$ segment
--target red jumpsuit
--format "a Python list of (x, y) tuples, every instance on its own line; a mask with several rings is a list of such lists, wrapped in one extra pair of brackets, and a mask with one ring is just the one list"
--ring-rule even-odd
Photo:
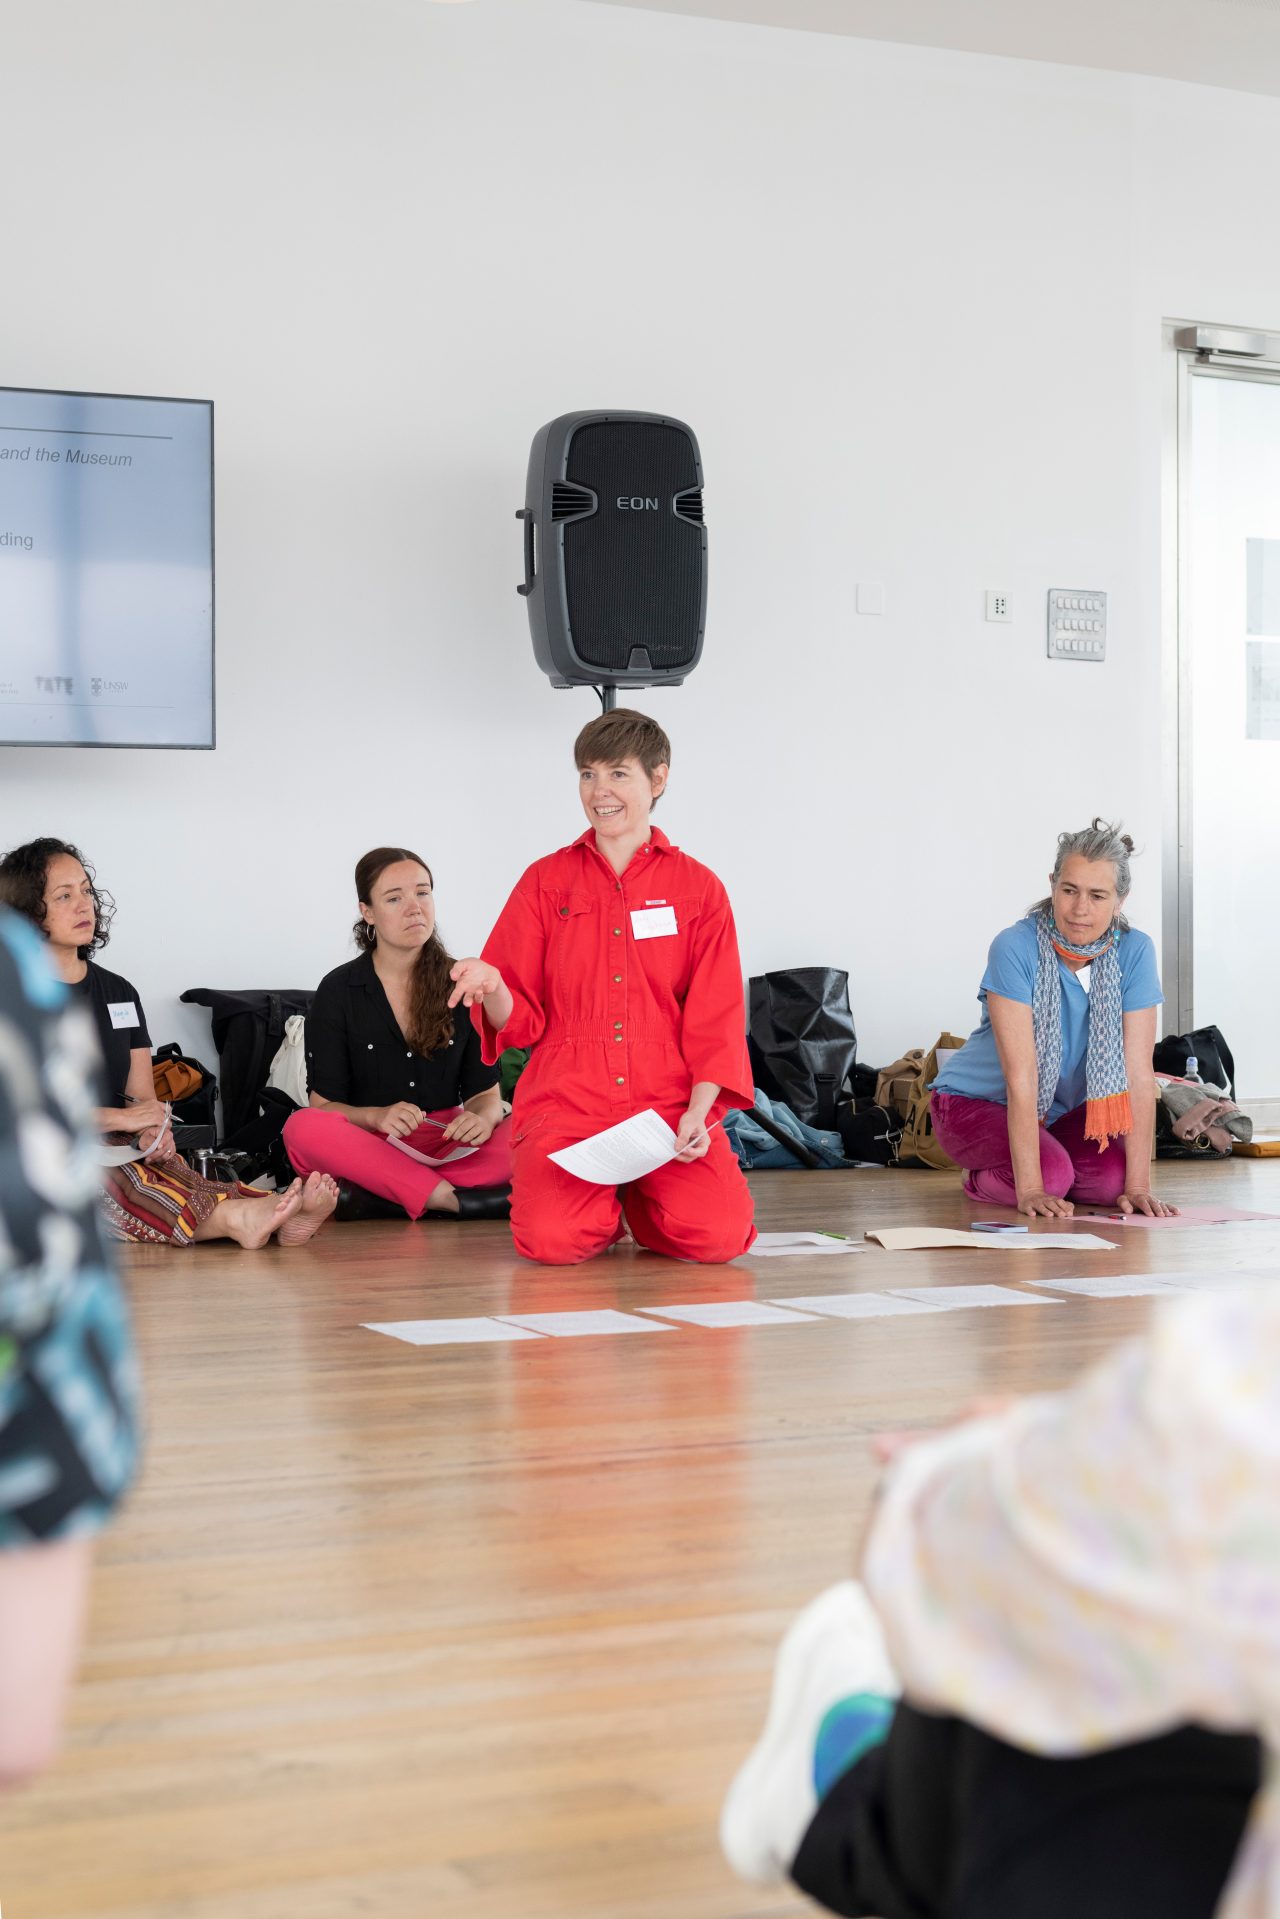
[[(512, 1015), (500, 1033), (473, 1007), (487, 1064), (509, 1045), (534, 1049), (516, 1090), (512, 1127), (513, 1167), (512, 1230), (518, 1251), (549, 1265), (575, 1263), (595, 1255), (620, 1236), (622, 1211), (638, 1243), (675, 1258), (706, 1263), (726, 1262), (747, 1250), (755, 1238), (751, 1194), (722, 1128), (711, 1130), (709, 1153), (695, 1162), (673, 1162), (620, 1190), (579, 1180), (550, 1161), (547, 1155), (651, 1106), (675, 1129), (698, 1080), (723, 1088), (708, 1118), (753, 1105), (740, 964), (731, 909), (723, 886), (713, 873), (675, 848), (657, 828), (619, 878), (597, 848), (590, 828), (575, 843), (533, 864), (520, 879), (484, 948), (483, 958), (498, 969), (514, 1000)], [(632, 914), (657, 907), (673, 910), (676, 932), (637, 938)]]

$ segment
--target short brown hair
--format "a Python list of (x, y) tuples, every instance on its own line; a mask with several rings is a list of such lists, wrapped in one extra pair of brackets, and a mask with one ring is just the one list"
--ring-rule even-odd
[(670, 766), (671, 750), (668, 736), (656, 722), (635, 710), (616, 709), (601, 715), (587, 724), (578, 735), (574, 745), (575, 765), (579, 770), (591, 765), (617, 765), (628, 759), (637, 759), (650, 778), (660, 764)]

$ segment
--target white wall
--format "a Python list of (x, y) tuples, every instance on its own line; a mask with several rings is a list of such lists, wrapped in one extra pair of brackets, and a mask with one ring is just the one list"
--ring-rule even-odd
[[(816, 961), (848, 965), (865, 1056), (874, 1061), (968, 1023), (988, 937), (1040, 890), (1056, 831), (1099, 811), (1124, 815), (1146, 847), (1134, 917), (1159, 933), (1159, 380), (1162, 313), (1280, 328), (1280, 267), (1264, 197), (1280, 132), (1280, 103), (1168, 83), (543, 0), (438, 8), (418, 0), (0, 1), (5, 81), (0, 379), (9, 384), (211, 396), (217, 401), (219, 749), (209, 754), (0, 752), (0, 839), (54, 832), (84, 843), (121, 905), (108, 961), (140, 985), (156, 1040), (209, 1041), (175, 997), (187, 985), (306, 984), (346, 957), (353, 859), (378, 840), (407, 840), (435, 864), (445, 937), (473, 949), (522, 866), (579, 830), (569, 745), (595, 696), (552, 692), (534, 667), (520, 600), (518, 505), (530, 436), (554, 413), (594, 403), (670, 410), (695, 424), (706, 461), (712, 580), (705, 662), (684, 689), (642, 697), (676, 738), (666, 830), (723, 873), (737, 907), (746, 970)], [(1102, 670), (1044, 659), (1044, 589), (1101, 586), (1111, 595), (1111, 658)], [(856, 580), (886, 585), (885, 618), (853, 613)], [(986, 586), (1013, 595), (1013, 625), (983, 623)]]

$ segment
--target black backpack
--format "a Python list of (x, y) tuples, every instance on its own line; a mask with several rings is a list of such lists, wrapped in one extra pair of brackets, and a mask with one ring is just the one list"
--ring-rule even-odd
[(219, 1053), (222, 1094), (224, 1139), (230, 1143), (241, 1130), (260, 1117), (260, 1098), (272, 1061), (285, 1036), (285, 1021), (293, 1014), (307, 1014), (315, 994), (309, 990), (295, 989), (265, 990), (247, 989), (235, 991), (199, 988), (182, 993), (181, 1002), (203, 1006), (211, 1011), (213, 1039)]

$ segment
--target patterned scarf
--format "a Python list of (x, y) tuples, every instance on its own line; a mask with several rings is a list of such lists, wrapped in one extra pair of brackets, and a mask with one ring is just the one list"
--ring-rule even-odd
[(1085, 1139), (1097, 1139), (1101, 1153), (1110, 1139), (1130, 1133), (1132, 1117), (1124, 1053), (1122, 992), (1118, 934), (1114, 927), (1093, 943), (1077, 947), (1063, 938), (1054, 923), (1051, 911), (1035, 915), (1038, 960), (1033, 999), (1033, 1024), (1038, 1076), (1038, 1111), (1042, 1122), (1050, 1109), (1061, 1073), (1062, 1057), (1061, 985), (1058, 956), (1092, 961), (1087, 1022)]

